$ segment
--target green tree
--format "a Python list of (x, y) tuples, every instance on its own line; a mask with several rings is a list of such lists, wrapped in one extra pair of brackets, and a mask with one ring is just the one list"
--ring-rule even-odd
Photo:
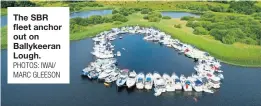
[(193, 33), (197, 35), (207, 35), (208, 33), (208, 31), (202, 27), (195, 27)]
[(114, 14), (112, 17), (113, 20), (116, 21), (127, 22), (128, 20), (126, 17), (120, 14)]

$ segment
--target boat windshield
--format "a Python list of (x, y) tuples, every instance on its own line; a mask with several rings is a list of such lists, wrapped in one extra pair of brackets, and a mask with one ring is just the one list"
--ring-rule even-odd
[(204, 84), (200, 81), (200, 80), (196, 80), (195, 83), (196, 86), (200, 86)]
[(212, 80), (210, 81), (215, 84), (219, 84), (221, 82)]
[(176, 83), (181, 82), (179, 79), (175, 79), (175, 81)]
[(190, 85), (190, 81), (187, 81), (184, 83)]

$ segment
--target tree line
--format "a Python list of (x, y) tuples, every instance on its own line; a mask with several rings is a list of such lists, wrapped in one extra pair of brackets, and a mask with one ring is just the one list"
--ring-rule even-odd
[(1, 1), (1, 8), (14, 7), (33, 7), (38, 6), (36, 4), (30, 1)]

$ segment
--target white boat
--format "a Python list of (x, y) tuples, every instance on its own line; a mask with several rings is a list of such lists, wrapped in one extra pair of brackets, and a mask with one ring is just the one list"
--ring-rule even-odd
[(131, 73), (130, 71), (126, 82), (127, 87), (130, 88), (134, 86), (136, 81), (136, 77), (137, 75), (135, 71), (133, 70)]
[(129, 69), (128, 71), (128, 69), (125, 69), (121, 70), (119, 77), (116, 82), (116, 84), (118, 87), (122, 86), (126, 83), (128, 76)]
[(198, 92), (202, 92), (203, 90), (203, 85), (202, 78), (199, 76), (193, 73), (189, 80), (192, 82), (192, 86), (195, 91)]
[(203, 85), (202, 89), (203, 89), (204, 92), (210, 93), (214, 93), (207, 85)]
[(182, 85), (184, 91), (192, 91), (191, 81), (187, 79), (184, 75), (181, 75), (180, 78)]
[(103, 73), (102, 71), (98, 77), (98, 79), (102, 80), (109, 76), (112, 71), (113, 70), (107, 69), (103, 71)]
[(118, 78), (119, 73), (118, 70), (114, 70), (116, 71), (112, 71), (109, 76), (105, 78), (105, 82), (109, 82), (108, 83), (116, 81)]
[(149, 90), (152, 89), (153, 83), (153, 77), (152, 73), (147, 73), (145, 79), (145, 89)]
[(116, 55), (118, 56), (122, 56), (121, 55), (120, 51), (117, 51)]
[(182, 86), (180, 78), (179, 78), (174, 72), (171, 77), (175, 83), (175, 90), (182, 90)]
[(166, 91), (175, 91), (175, 85), (174, 81), (168, 74), (164, 73), (163, 76), (164, 81), (165, 79), (166, 85)]
[(166, 92), (166, 85), (165, 81), (160, 75), (158, 72), (154, 72), (153, 75), (154, 86), (155, 88), (154, 87), (155, 94), (159, 94), (159, 96), (162, 92)]
[(143, 73), (139, 73), (136, 78), (136, 88), (139, 89), (143, 89), (144, 87), (145, 75)]
[(220, 79), (217, 77), (212, 77), (212, 78), (208, 80), (210, 80), (209, 83), (212, 87), (216, 89), (219, 88), (220, 88)]

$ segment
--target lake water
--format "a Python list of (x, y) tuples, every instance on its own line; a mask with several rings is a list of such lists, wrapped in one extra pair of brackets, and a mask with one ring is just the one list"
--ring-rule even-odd
[(8, 25), (7, 24), (7, 16), (1, 16), (1, 27), (4, 26)]
[[(227, 64), (222, 64), (222, 68), (225, 79), (220, 89), (213, 94), (206, 93), (184, 92), (166, 93), (158, 97), (154, 96), (152, 91), (117, 89), (114, 83), (112, 87), (106, 88), (103, 84), (96, 81), (92, 81), (81, 77), (81, 70), (94, 60), (93, 56), (89, 53), (92, 51), (93, 43), (91, 39), (85, 39), (78, 41), (72, 41), (70, 45), (70, 84), (66, 85), (7, 85), (7, 50), (1, 50), (2, 92), (2, 105), (5, 106), (87, 106), (103, 106), (107, 105), (114, 106), (187, 106), (261, 106), (261, 68), (247, 68), (229, 65)], [(112, 43), (116, 45), (115, 49), (122, 52), (122, 56), (117, 58), (119, 62), (119, 67), (133, 69), (139, 72), (150, 72), (157, 71), (161, 73), (165, 72), (170, 73), (174, 71), (179, 75), (182, 73), (189, 76), (193, 71), (194, 62), (183, 55), (179, 55), (175, 50), (149, 42), (144, 41), (138, 34), (127, 34), (121, 40), (117, 39)], [(198, 101), (194, 101), (193, 97), (196, 97)], [(122, 51), (123, 46), (126, 50)]]
[(168, 11), (163, 11), (165, 12), (161, 12), (162, 16), (169, 16), (173, 18), (180, 18), (186, 16), (200, 17), (200, 16), (192, 13), (186, 12), (182, 12)]
[[(81, 17), (83, 18), (88, 17), (94, 15), (105, 15), (112, 14), (112, 10), (90, 10), (92, 11), (87, 11), (75, 12), (70, 14), (70, 18)], [(1, 16), (1, 27), (4, 26), (8, 25), (7, 24), (7, 16)]]
[(75, 12), (70, 14), (70, 18), (81, 17), (83, 18), (88, 17), (94, 15), (105, 15), (112, 14), (112, 10), (93, 10), (89, 11)]

